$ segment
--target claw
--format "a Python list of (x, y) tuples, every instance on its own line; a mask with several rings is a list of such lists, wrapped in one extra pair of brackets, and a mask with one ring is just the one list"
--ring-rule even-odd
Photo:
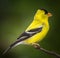
[(32, 44), (36, 49), (40, 49), (40, 45), (38, 43), (34, 43)]

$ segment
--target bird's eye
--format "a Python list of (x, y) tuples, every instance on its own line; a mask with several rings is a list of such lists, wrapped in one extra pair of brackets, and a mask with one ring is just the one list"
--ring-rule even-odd
[(48, 14), (48, 11), (44, 9), (40, 9), (45, 11), (45, 14)]

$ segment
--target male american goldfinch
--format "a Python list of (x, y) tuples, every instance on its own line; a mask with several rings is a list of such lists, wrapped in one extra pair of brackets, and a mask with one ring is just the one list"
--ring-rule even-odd
[(40, 41), (45, 37), (49, 30), (49, 24), (48, 19), (51, 15), (52, 17), (51, 12), (50, 14), (47, 10), (43, 9), (38, 9), (34, 17), (34, 19), (30, 25), (28, 27), (17, 39), (17, 40), (6, 49), (3, 54), (4, 54), (12, 48), (15, 47), (20, 44), (26, 44), (30, 45), (36, 43)]

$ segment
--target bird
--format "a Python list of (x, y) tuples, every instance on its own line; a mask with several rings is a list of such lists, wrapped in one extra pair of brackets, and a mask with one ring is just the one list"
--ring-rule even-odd
[(49, 21), (49, 17), (51, 17), (53, 15), (45, 9), (38, 9), (34, 16), (34, 17), (31, 23), (23, 33), (18, 37), (16, 41), (11, 44), (3, 53), (4, 55), (6, 53), (11, 49), (21, 44), (31, 45), (38, 44), (39, 41), (43, 40), (43, 39), (47, 34), (50, 28)]

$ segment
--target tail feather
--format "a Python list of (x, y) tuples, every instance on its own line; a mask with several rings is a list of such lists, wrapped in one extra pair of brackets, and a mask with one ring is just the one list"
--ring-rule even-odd
[(23, 43), (24, 42), (19, 42), (17, 41), (15, 42), (8, 47), (3, 53), (3, 55), (9, 51), (11, 49), (17, 46), (18, 45)]
[(3, 53), (2, 55), (3, 55), (8, 52), (11, 48), (12, 47), (8, 47)]

